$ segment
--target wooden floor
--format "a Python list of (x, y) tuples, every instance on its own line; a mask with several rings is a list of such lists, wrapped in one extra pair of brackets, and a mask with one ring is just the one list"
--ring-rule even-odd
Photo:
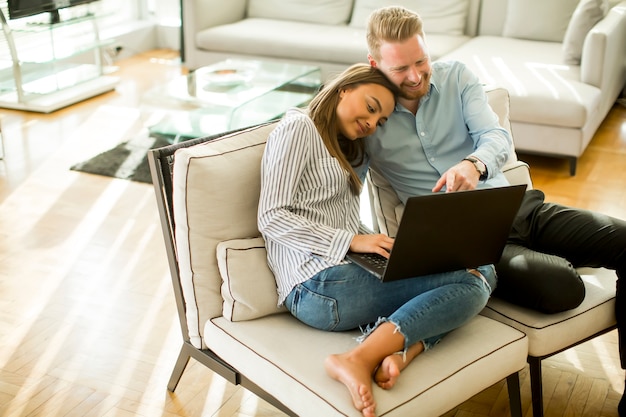
[[(275, 409), (244, 390), (230, 385), (199, 364), (191, 362), (174, 394), (165, 389), (180, 346), (180, 335), (153, 191), (150, 185), (69, 171), (69, 167), (145, 130), (146, 115), (140, 107), (142, 92), (184, 72), (174, 51), (154, 51), (119, 62), (121, 81), (117, 90), (48, 115), (0, 109), (6, 155), (0, 163), (0, 416), (107, 416), (155, 416), (283, 416)], [(626, 109), (616, 104), (579, 162), (578, 175), (570, 178), (566, 161), (521, 155), (531, 166), (535, 186), (544, 190), (551, 200), (605, 212), (626, 219)], [(617, 416), (616, 407), (624, 388), (624, 373), (619, 367), (615, 331), (544, 361), (544, 390), (546, 416)], [(445, 415), (462, 417), (509, 416), (505, 384), (500, 382)], [(531, 416), (528, 370), (522, 372), (522, 395), (525, 416)]]

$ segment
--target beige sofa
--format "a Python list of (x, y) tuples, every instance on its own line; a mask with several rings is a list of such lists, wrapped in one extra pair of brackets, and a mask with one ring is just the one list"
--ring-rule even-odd
[[(330, 0), (322, 2), (311, 0), (183, 0), (184, 62), (191, 70), (228, 58), (270, 59), (319, 65), (325, 78), (343, 69), (348, 65), (366, 60), (365, 21), (370, 11), (381, 5), (399, 4), (415, 10), (423, 16), (432, 59), (456, 59), (464, 62), (475, 71), (484, 83), (507, 88), (511, 95), (511, 119), (518, 151), (563, 157), (570, 159), (570, 173), (575, 174), (576, 163), (626, 83), (626, 1), (608, 0), (585, 0), (584, 4), (608, 1), (609, 11), (600, 7), (582, 7), (575, 13), (578, 0), (396, 0)], [(583, 56), (579, 65), (575, 60), (578, 55)]]
[[(357, 331), (336, 333), (319, 331), (301, 323), (277, 305), (276, 283), (267, 265), (264, 243), (257, 228), (257, 209), (260, 190), (260, 163), (266, 140), (276, 122), (213, 138), (202, 138), (151, 151), (149, 157), (170, 267), (182, 334), (182, 347), (168, 386), (173, 392), (190, 358), (194, 358), (234, 384), (240, 384), (278, 407), (289, 415), (302, 417), (359, 416), (345, 387), (328, 377), (322, 364), (327, 355), (348, 350), (356, 344)], [(378, 404), (377, 415), (391, 417), (419, 416), (426, 417), (439, 416), (499, 381), (507, 379), (511, 416), (522, 417), (518, 371), (524, 368), (528, 351), (528, 339), (524, 332), (481, 314), (447, 336), (433, 349), (422, 354), (407, 367), (396, 386), (389, 392), (374, 386)], [(526, 164), (512, 160), (511, 165), (521, 178), (529, 174)]]

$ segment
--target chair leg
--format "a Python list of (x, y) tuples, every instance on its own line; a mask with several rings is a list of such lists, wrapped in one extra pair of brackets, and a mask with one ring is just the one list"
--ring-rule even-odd
[(185, 344), (183, 344), (174, 368), (167, 386), (169, 391), (174, 392), (178, 383), (179, 382), (191, 356), (189, 354)]
[(543, 404), (542, 383), (542, 379), (541, 358), (528, 356), (528, 360), (530, 372), (531, 389), (532, 403), (533, 417), (543, 417)]
[(512, 374), (507, 377), (507, 386), (509, 398), (511, 417), (522, 417), (522, 410), (520, 389), (519, 374), (517, 371), (516, 373)]

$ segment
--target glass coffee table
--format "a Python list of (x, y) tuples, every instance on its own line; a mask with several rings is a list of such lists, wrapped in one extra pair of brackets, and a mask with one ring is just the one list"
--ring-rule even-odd
[(162, 86), (157, 87), (146, 94), (144, 101), (163, 110), (163, 114), (156, 123), (149, 127), (150, 135), (164, 137), (173, 142), (209, 135), (246, 127), (281, 117), (288, 108), (306, 105), (318, 90), (321, 83), (321, 73), (319, 67), (268, 61), (230, 59), (212, 65), (200, 68), (188, 75), (182, 76)]

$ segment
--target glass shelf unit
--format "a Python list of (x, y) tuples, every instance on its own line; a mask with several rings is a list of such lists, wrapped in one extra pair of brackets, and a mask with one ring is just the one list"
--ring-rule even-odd
[(118, 82), (118, 78), (105, 75), (102, 60), (101, 48), (111, 45), (113, 40), (103, 41), (99, 38), (96, 14), (86, 13), (57, 23), (48, 23), (39, 16), (7, 21), (7, 0), (0, 0), (0, 22), (2, 29), (0, 36), (0, 107), (48, 113), (91, 97), (114, 89)]

